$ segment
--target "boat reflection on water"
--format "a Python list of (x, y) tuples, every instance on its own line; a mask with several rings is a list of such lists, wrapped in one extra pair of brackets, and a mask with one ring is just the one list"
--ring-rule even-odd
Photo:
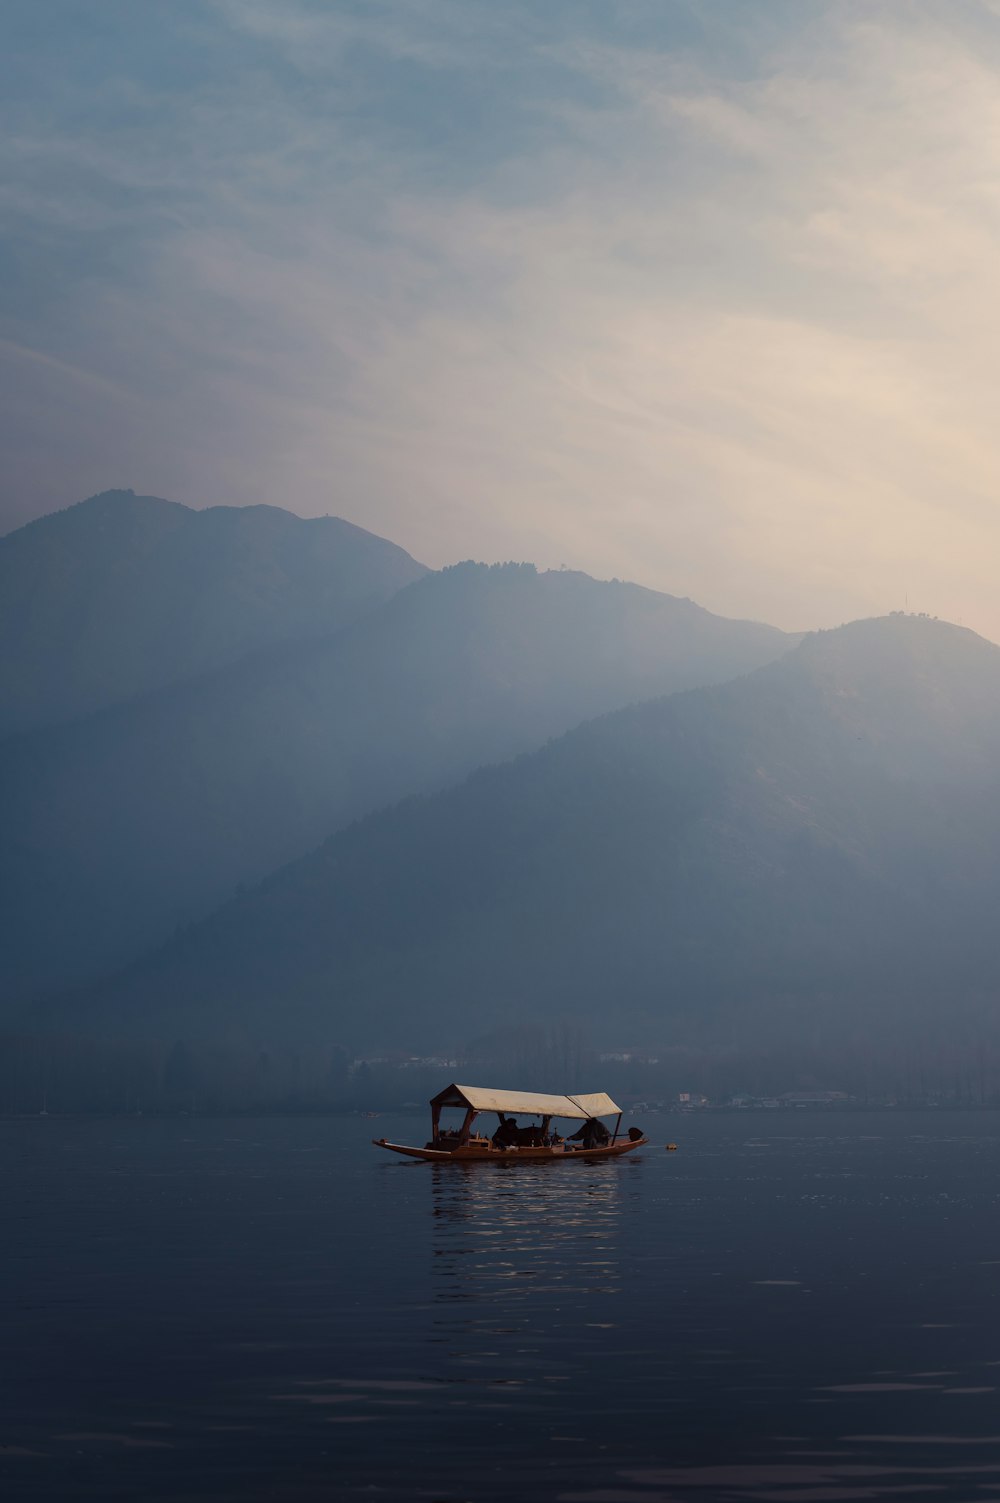
[(582, 1303), (618, 1294), (621, 1285), (620, 1244), (622, 1218), (635, 1204), (642, 1161), (591, 1163), (558, 1175), (530, 1166), (455, 1171), (453, 1166), (433, 1166), (429, 1175), (433, 1222), (433, 1298), (438, 1304), (474, 1303), (480, 1311), (474, 1326), (492, 1325), (499, 1314), (490, 1305), (502, 1306), (505, 1329), (510, 1330), (512, 1316), (530, 1320), (530, 1305), (543, 1298), (549, 1311), (554, 1297)]
[(454, 1168), (434, 1165), (429, 1176), (433, 1220), (431, 1281), (434, 1341), (442, 1344), (448, 1382), (467, 1386), (465, 1404), (474, 1409), (490, 1408), (499, 1423), (502, 1410), (516, 1409), (523, 1423), (545, 1425), (577, 1391), (582, 1370), (616, 1334), (622, 1285), (623, 1223), (637, 1206), (642, 1161), (613, 1160), (579, 1165), (556, 1174), (544, 1166)]

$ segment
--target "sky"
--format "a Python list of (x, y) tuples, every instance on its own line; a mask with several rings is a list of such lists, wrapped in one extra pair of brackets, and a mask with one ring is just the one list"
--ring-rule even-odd
[(463, 558), (522, 559), (638, 581), (730, 614), (806, 629), (893, 609), (928, 610), (1000, 639), (1000, 297), (1000, 0), (342, 0), (45, 0), (6, 0), (0, 25), (0, 531), (118, 485), (196, 505), (270, 503), (307, 515), (336, 514), (391, 538), (434, 567)]

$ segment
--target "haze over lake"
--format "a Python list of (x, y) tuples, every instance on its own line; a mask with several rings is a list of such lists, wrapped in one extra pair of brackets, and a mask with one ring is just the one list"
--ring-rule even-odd
[(1000, 300), (1000, 0), (4, 0), (0, 29), (0, 1503), (1000, 1503)]

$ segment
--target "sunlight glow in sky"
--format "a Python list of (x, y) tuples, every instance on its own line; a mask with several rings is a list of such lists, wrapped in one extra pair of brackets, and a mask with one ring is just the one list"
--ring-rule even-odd
[(514, 557), (635, 579), (732, 614), (803, 628), (910, 605), (1000, 637), (996, 560), (1000, 552), (1000, 5), (993, 0), (712, 0), (509, 0), (365, 0), (178, 0), (156, 8), (119, 0), (8, 0), (2, 27), (0, 361), (4, 529), (113, 485), (200, 505), (270, 501), (306, 515), (333, 512), (393, 538), (427, 563)]

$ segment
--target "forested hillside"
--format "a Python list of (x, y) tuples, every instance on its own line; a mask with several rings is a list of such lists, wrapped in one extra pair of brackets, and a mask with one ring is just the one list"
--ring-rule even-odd
[(719, 619), (686, 600), (568, 572), (537, 573), (531, 565), (465, 565), (421, 577), (342, 632), (273, 648), (66, 726), (9, 739), (0, 749), (0, 896), (9, 929), (0, 978), (9, 1009), (41, 991), (122, 963), (229, 898), (239, 883), (250, 883), (311, 848), (350, 820), (411, 794), (443, 788), (478, 766), (531, 750), (589, 717), (642, 698), (732, 677), (779, 656), (796, 640), (767, 626)]
[(216, 507), (201, 511), (127, 490), (106, 492), (0, 537), (0, 736), (63, 721), (236, 660), (249, 652), (271, 644), (340, 630), (426, 571), (398, 546), (334, 517), (306, 520), (273, 506)]
[(1000, 650), (965, 630), (927, 620), (891, 617), (809, 636), (791, 654), (740, 681), (645, 704), (590, 722), (533, 755), (473, 775), (459, 788), (371, 815), (104, 986), (69, 998), (49, 1016), (51, 1023), (196, 1039), (225, 1035), (414, 1049), (453, 1048), (492, 1029), (568, 1016), (584, 1021), (598, 1044), (640, 1039), (693, 1046), (804, 1048), (858, 1034), (876, 1052), (935, 1037), (994, 1039), (1000, 946)]

